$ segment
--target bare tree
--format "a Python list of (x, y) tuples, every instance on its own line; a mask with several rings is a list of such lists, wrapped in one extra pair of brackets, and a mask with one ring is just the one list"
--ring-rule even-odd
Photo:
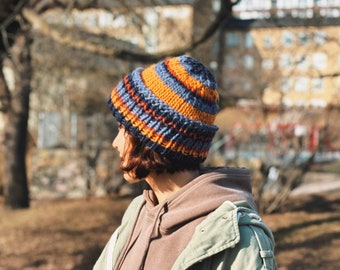
[(8, 15), (2, 21), (1, 28), (2, 44), (1, 42), (0, 63), (3, 64), (7, 55), (11, 55), (10, 60), (10, 64), (14, 73), (13, 79), (15, 82), (13, 89), (10, 90), (7, 83), (4, 79), (3, 68), (1, 68), (1, 74), (0, 78), (1, 84), (1, 111), (5, 114), (4, 151), (4, 185), (5, 205), (11, 208), (20, 208), (29, 206), (29, 197), (27, 181), (25, 155), (26, 151), (27, 133), (27, 126), (29, 114), (29, 104), (31, 72), (29, 47), (30, 41), (27, 27), (23, 21), (16, 19), (23, 6), (23, 0), (13, 4), (14, 0), (3, 3), (4, 10), (8, 11)]

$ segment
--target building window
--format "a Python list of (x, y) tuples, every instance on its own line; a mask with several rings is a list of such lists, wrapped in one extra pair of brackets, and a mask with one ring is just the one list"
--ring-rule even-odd
[[(244, 0), (240, 1), (232, 1), (235, 2), (239, 2), (233, 7), (233, 11), (237, 18), (244, 19), (267, 18), (272, 15), (283, 17), (289, 15), (293, 17), (306, 18), (312, 18), (314, 14), (318, 14), (318, 12), (321, 16), (332, 17), (339, 17), (339, 11), (338, 9), (340, 1), (338, 0), (271, 0)], [(214, 11), (218, 10), (219, 4), (214, 4)], [(276, 14), (271, 14), (271, 9), (276, 11)], [(314, 11), (313, 12), (313, 7), (320, 7)], [(219, 3), (219, 1), (215, 0), (212, 3)]]
[(227, 91), (233, 91), (236, 84), (234, 80), (230, 79), (230, 77), (226, 76), (225, 75), (225, 80), (223, 81), (224, 87)]
[(269, 70), (273, 68), (274, 67), (274, 63), (272, 59), (263, 59), (262, 62), (262, 68), (265, 70)]
[(327, 106), (327, 102), (325, 100), (319, 99), (312, 99), (311, 101), (311, 105), (314, 107), (319, 107), (323, 108)]
[(233, 55), (227, 55), (225, 58), (225, 64), (228, 70), (229, 69), (235, 69), (237, 66), (237, 58)]
[(340, 94), (340, 76), (337, 76), (337, 93)]
[(84, 20), (85, 25), (92, 27), (96, 27), (98, 24), (98, 14), (90, 12), (89, 13), (85, 13)]
[(266, 48), (274, 47), (273, 46), (273, 38), (269, 36), (268, 36), (266, 37), (265, 37), (263, 41), (265, 49)]
[(105, 11), (101, 11), (98, 18), (98, 26), (101, 27), (110, 27), (113, 21), (113, 14), (109, 12)]
[(243, 58), (243, 63), (245, 68), (250, 69), (252, 69), (254, 66), (254, 57), (251, 55), (245, 55)]
[(252, 48), (254, 45), (253, 39), (250, 32), (247, 32), (244, 37), (244, 46), (247, 48)]
[(45, 113), (41, 112), (43, 113), (39, 113), (38, 134), (38, 147), (41, 148), (46, 148), (55, 147), (61, 143), (60, 139), (61, 119), (60, 114), (56, 113)]
[(78, 137), (77, 139), (78, 131), (78, 117), (75, 113), (71, 113), (70, 120), (70, 132), (69, 145), (72, 147), (76, 147), (76, 146), (78, 142)]
[(283, 98), (282, 102), (285, 107), (292, 107), (293, 104), (291, 100), (287, 98)]
[(328, 0), (315, 0), (315, 2), (316, 6), (323, 7), (327, 7), (328, 3), (327, 4)]
[[(234, 7), (238, 10), (245, 10), (254, 9), (258, 10), (263, 9), (269, 9), (271, 6), (271, 1), (272, 3), (274, 1), (269, 0), (260, 0), (262, 1), (256, 0), (242, 0), (244, 1), (239, 1), (239, 3)], [(234, 2), (236, 2), (235, 0)]]
[(308, 77), (298, 77), (296, 78), (295, 87), (295, 91), (298, 92), (306, 92), (308, 89), (308, 85), (309, 81)]
[(304, 100), (297, 100), (295, 104), (297, 105), (295, 106), (302, 107), (306, 107), (307, 105), (306, 101)]
[(313, 78), (312, 81), (312, 88), (314, 92), (322, 92), (324, 87), (323, 88), (324, 82), (323, 78)]
[(241, 0), (243, 1), (238, 1), (238, 3), (233, 7), (233, 11), (237, 14), (239, 18), (243, 19), (258, 18), (267, 18), (270, 14), (268, 10), (270, 9), (271, 5), (271, 1), (269, 0), (260, 0), (262, 1), (256, 0)]
[(226, 34), (226, 44), (228, 47), (232, 47), (236, 46), (240, 44), (239, 38), (239, 34), (236, 32), (231, 32)]
[(218, 44), (219, 43), (215, 42), (211, 44), (210, 51), (211, 56), (217, 56), (218, 54), (219, 49)]
[(294, 38), (295, 40), (294, 33), (291, 32), (286, 30), (287, 31), (282, 31), (281, 42), (283, 46), (290, 46), (294, 44)]
[(290, 68), (292, 65), (292, 56), (289, 54), (288, 54), (285, 53), (280, 55), (279, 66), (282, 68)]
[(314, 43), (317, 45), (322, 45), (326, 43), (326, 32), (321, 30), (318, 30), (314, 32)]
[(312, 64), (313, 68), (318, 69), (316, 70), (321, 70), (326, 68), (327, 64), (327, 55), (324, 53), (314, 53), (312, 56)]
[(292, 86), (292, 82), (291, 78), (287, 77), (283, 77), (282, 79), (281, 77), (281, 92), (286, 93), (290, 91), (288, 90), (290, 90)]
[(157, 49), (158, 45), (158, 41), (156, 36), (152, 35), (151, 35), (146, 39), (145, 44), (145, 50), (148, 52), (153, 52)]
[(243, 90), (249, 92), (251, 90), (252, 86), (252, 84), (248, 79), (244, 78), (243, 78), (241, 82), (242, 82)]
[(307, 70), (308, 68), (308, 60), (306, 55), (298, 55), (296, 61), (296, 65), (299, 70)]
[(278, 8), (290, 9), (293, 8), (301, 8), (312, 7), (313, 5), (313, 0), (302, 0), (292, 1), (282, 0), (279, 0), (275, 1)]
[(320, 15), (324, 17), (331, 17), (338, 18), (339, 16), (339, 12), (338, 8), (329, 8), (329, 5), (328, 8), (324, 8), (320, 9)]
[(218, 62), (216, 61), (211, 61), (209, 64), (209, 66), (215, 73), (218, 67)]
[(299, 44), (302, 45), (306, 45), (308, 43), (309, 39), (309, 34), (306, 32), (299, 32), (298, 36)]

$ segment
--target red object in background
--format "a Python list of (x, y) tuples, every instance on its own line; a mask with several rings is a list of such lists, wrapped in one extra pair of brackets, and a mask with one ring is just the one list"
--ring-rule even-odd
[(310, 131), (309, 142), (309, 149), (310, 151), (314, 151), (315, 150), (319, 143), (319, 130), (317, 128), (313, 127), (312, 127)]

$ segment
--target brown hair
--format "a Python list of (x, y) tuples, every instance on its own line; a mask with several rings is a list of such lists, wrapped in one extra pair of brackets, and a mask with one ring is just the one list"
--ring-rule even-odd
[(131, 134), (127, 131), (125, 131), (127, 134), (127, 138), (130, 142), (130, 148), (123, 154), (124, 164), (127, 164), (121, 167), (121, 169), (126, 172), (131, 173), (138, 179), (142, 179), (149, 175), (150, 172), (154, 172), (158, 174), (165, 173), (174, 173), (179, 171), (190, 170), (196, 170), (200, 168), (200, 162), (185, 162), (173, 161), (168, 158), (157, 153), (149, 148), (136, 137)]

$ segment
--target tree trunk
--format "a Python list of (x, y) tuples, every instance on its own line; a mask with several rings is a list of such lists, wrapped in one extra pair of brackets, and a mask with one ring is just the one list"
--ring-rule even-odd
[(5, 204), (6, 208), (12, 209), (25, 208), (29, 207), (29, 192), (27, 180), (26, 163), (27, 129), (28, 125), (29, 107), (30, 84), (31, 76), (31, 66), (29, 46), (29, 39), (27, 33), (19, 33), (16, 38), (15, 42), (11, 48), (11, 61), (14, 74), (14, 89), (12, 89), (12, 97), (10, 105), (5, 115), (5, 120), (4, 137), (5, 141), (4, 148), (4, 188)]

